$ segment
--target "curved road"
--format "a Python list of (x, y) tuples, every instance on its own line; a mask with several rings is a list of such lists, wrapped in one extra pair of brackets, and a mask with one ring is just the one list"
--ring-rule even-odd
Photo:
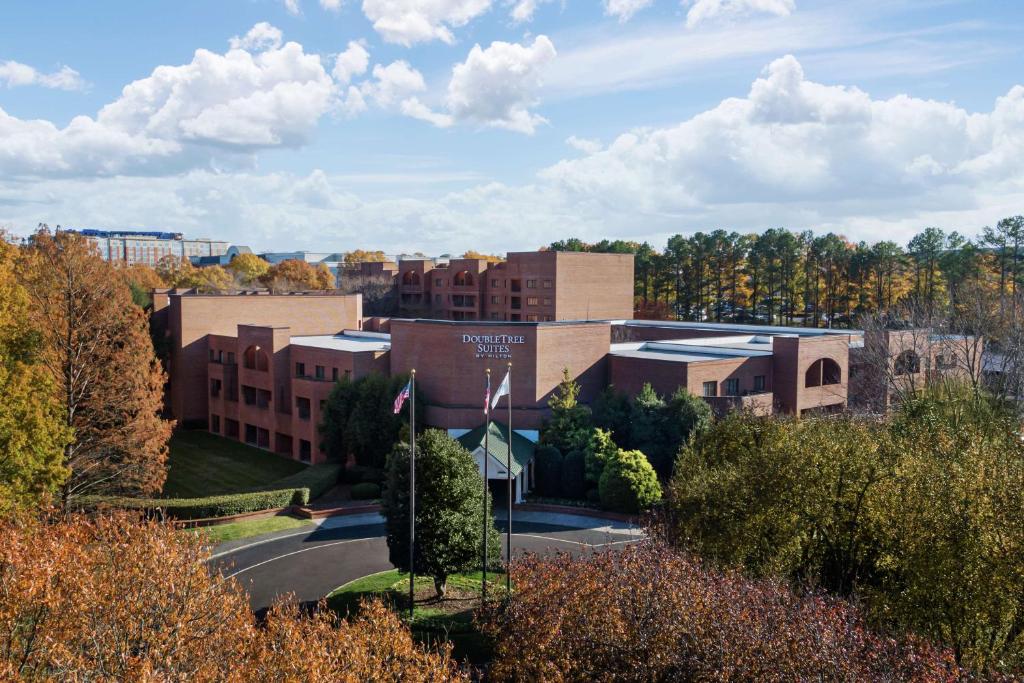
[[(235, 577), (247, 591), (254, 611), (262, 614), (280, 595), (293, 594), (301, 604), (313, 604), (341, 585), (368, 574), (390, 569), (384, 526), (376, 517), (364, 516), (360, 519), (340, 517), (325, 520), (318, 526), (217, 545), (212, 561), (227, 575)], [(594, 520), (591, 528), (578, 528), (581, 518), (544, 517), (533, 513), (530, 518), (538, 521), (513, 521), (513, 555), (524, 552), (585, 551), (590, 548), (614, 546), (634, 542), (640, 538), (639, 531), (620, 526), (615, 528), (603, 520)], [(504, 541), (504, 522), (499, 520), (497, 524)]]

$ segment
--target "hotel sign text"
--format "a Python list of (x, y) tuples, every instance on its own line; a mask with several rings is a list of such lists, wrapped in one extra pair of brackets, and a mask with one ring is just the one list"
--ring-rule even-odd
[(462, 344), (473, 344), (476, 358), (511, 359), (511, 353), (513, 345), (520, 345), (525, 343), (525, 337), (518, 335), (478, 335), (462, 334)]

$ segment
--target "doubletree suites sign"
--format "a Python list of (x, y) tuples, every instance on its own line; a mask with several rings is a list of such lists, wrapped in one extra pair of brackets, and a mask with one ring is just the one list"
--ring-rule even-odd
[(525, 343), (525, 337), (514, 335), (478, 335), (462, 334), (462, 343), (473, 345), (476, 358), (512, 359), (512, 349), (514, 345), (520, 345)]

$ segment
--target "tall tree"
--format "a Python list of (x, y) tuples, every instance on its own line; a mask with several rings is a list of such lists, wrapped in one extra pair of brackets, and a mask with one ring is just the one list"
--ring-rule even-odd
[(270, 264), (259, 256), (251, 253), (243, 253), (234, 257), (228, 265), (227, 268), (234, 276), (238, 283), (244, 285), (251, 285), (258, 282), (270, 269)]
[(165, 375), (154, 354), (145, 313), (132, 303), (130, 290), (111, 265), (101, 259), (82, 236), (64, 231), (52, 235), (45, 227), (39, 230), (21, 254), (18, 270), (19, 279), (30, 297), (31, 323), (41, 334), (40, 359), (49, 372), (61, 406), (64, 424), (74, 432), (74, 441), (65, 446), (63, 463), (71, 472), (61, 490), (64, 501), (81, 494), (109, 492), (158, 493), (166, 476), (167, 441), (174, 423), (161, 418)]
[(57, 491), (69, 473), (63, 465), (63, 449), (71, 441), (71, 432), (64, 424), (51, 377), (39, 359), (39, 333), (30, 325), (28, 295), (15, 279), (16, 248), (8, 244), (0, 231), (0, 397), (0, 516), (9, 513), (15, 509), (34, 505)]

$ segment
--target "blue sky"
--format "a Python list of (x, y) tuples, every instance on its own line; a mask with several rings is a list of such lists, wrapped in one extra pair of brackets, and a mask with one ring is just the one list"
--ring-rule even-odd
[(453, 251), (530, 249), (562, 237), (639, 239), (662, 246), (667, 235), (721, 227), (750, 232), (775, 227), (837, 231), (854, 240), (905, 239), (928, 224), (972, 234), (1002, 216), (1024, 212), (1024, 71), (1019, 37), (1024, 29), (1024, 3), (1000, 1), (908, 0), (840, 2), (804, 0), (248, 0), (129, 2), (8, 2), (0, 10), (0, 226), (22, 234), (38, 223), (116, 228), (156, 227), (224, 238), (261, 249)]

